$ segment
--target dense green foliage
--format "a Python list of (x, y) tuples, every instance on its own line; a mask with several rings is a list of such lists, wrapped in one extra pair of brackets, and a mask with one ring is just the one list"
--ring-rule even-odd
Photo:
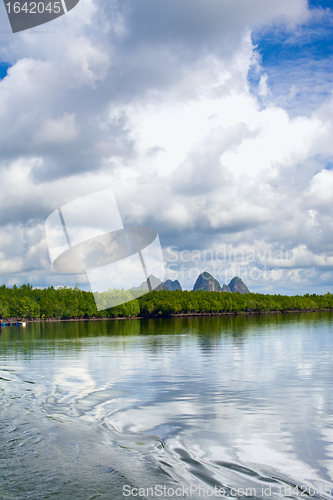
[(141, 315), (157, 315), (183, 313), (222, 313), (230, 312), (234, 313), (245, 312), (259, 312), (301, 310), (330, 309), (333, 308), (333, 294), (328, 294), (321, 296), (317, 294), (300, 296), (268, 295), (251, 293), (247, 294), (220, 292), (198, 291), (194, 292), (182, 291), (162, 291), (158, 292), (153, 292), (143, 296), (139, 299)]
[[(0, 287), (0, 318), (14, 317), (21, 318), (65, 318), (63, 319), (76, 318), (105, 317), (126, 317), (137, 316), (140, 312), (138, 300), (132, 300), (111, 309), (100, 311), (97, 310), (93, 294), (90, 292), (83, 291), (76, 287), (74, 289), (65, 287), (56, 289), (53, 286), (45, 289), (35, 289), (30, 285), (23, 285), (19, 287), (8, 288), (4, 285)], [(118, 297), (120, 296), (128, 300), (128, 292), (119, 290), (109, 291)], [(105, 292), (100, 295), (100, 301), (103, 303)]]
[[(329, 309), (333, 309), (333, 294), (293, 296), (256, 294), (252, 293), (246, 294), (222, 292), (190, 291), (155, 291), (107, 310), (98, 311), (96, 307), (94, 297), (91, 292), (82, 291), (78, 287), (72, 288), (58, 288), (35, 289), (30, 285), (8, 288), (4, 284), (0, 289), (0, 318), (14, 317), (21, 318), (80, 318), (103, 317), (164, 316), (182, 313), (199, 313), (203, 314), (252, 312), (287, 311)], [(107, 304), (108, 294), (118, 298), (128, 300), (135, 292), (120, 290), (110, 290), (99, 295), (99, 302), (103, 301)]]

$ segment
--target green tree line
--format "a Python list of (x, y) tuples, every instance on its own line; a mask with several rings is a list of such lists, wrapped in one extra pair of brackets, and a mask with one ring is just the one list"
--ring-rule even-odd
[(308, 294), (302, 296), (270, 295), (252, 293), (246, 294), (222, 292), (190, 291), (154, 291), (135, 299), (135, 292), (124, 290), (110, 290), (99, 295), (99, 303), (108, 303), (108, 295), (125, 300), (134, 299), (112, 308), (100, 311), (97, 310), (93, 294), (79, 289), (78, 287), (72, 288), (65, 287), (56, 289), (52, 286), (44, 289), (33, 288), (30, 284), (9, 288), (4, 285), (0, 287), (0, 318), (54, 318), (67, 319), (72, 318), (113, 317), (131, 317), (135, 316), (150, 317), (170, 316), (176, 314), (189, 314), (194, 313), (203, 314), (280, 311), (317, 310), (333, 309), (333, 294), (328, 293), (324, 295)]

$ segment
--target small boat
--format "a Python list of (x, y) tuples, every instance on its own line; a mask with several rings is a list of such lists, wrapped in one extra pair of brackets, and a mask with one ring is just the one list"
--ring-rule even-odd
[(1, 322), (1, 329), (2, 327), (11, 326), (26, 326), (26, 322)]

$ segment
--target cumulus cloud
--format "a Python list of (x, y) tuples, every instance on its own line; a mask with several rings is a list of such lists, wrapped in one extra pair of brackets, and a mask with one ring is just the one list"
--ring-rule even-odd
[[(1, 261), (2, 279), (7, 283), (31, 281), (36, 285), (86, 282), (85, 276), (59, 276), (50, 267), (42, 222), (53, 210), (74, 199), (107, 187), (113, 187), (124, 222), (150, 225), (157, 229), (168, 261), (168, 246), (177, 246), (177, 265), (170, 268), (170, 273), (181, 267), (181, 252), (187, 248), (189, 252), (222, 249), (226, 245), (241, 252), (254, 252), (255, 257), (225, 261), (220, 269), (204, 260), (196, 265), (186, 264), (183, 279), (184, 286), (191, 287), (197, 273), (207, 267), (225, 279), (247, 268), (245, 279), (254, 290), (295, 289), (311, 286), (331, 286), (333, 242), (329, 232), (330, 227), (332, 172), (325, 169), (333, 154), (331, 142), (333, 99), (326, 95), (326, 102), (305, 113), (291, 114), (286, 103), (298, 92), (296, 88), (289, 92), (287, 101), (277, 97), (274, 88), (274, 74), (263, 75), (255, 93), (249, 82), (250, 71), (262, 71), (260, 58), (251, 36), (253, 31), (265, 29), (295, 33), (312, 17), (305, 0), (270, 2), (263, 0), (208, 0), (172, 0), (165, 2), (115, 0), (96, 3), (90, 0), (81, 3), (68, 14), (48, 25), (55, 33), (25, 32), (4, 38), (0, 51), (0, 57), (13, 65), (0, 83), (0, 165), (2, 192), (0, 199)], [(291, 253), (287, 259), (276, 258), (278, 250)], [(280, 268), (279, 280), (272, 272)]]

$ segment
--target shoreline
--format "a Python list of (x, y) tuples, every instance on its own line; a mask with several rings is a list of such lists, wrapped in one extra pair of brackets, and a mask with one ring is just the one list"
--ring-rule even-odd
[(84, 318), (80, 317), (72, 318), (19, 318), (15, 317), (5, 318), (1, 318), (1, 323), (15, 323), (19, 322), (30, 323), (44, 323), (75, 322), (106, 321), (138, 320), (159, 319), (195, 317), (204, 317), (227, 316), (242, 316), (276, 314), (304, 313), (319, 312), (332, 312), (333, 308), (326, 309), (307, 309), (289, 310), (281, 311), (277, 310), (273, 311), (250, 311), (228, 312), (221, 312), (199, 313), (194, 312), (186, 313), (180, 313), (156, 316), (149, 316), (111, 317), (107, 316), (103, 317), (96, 317)]

